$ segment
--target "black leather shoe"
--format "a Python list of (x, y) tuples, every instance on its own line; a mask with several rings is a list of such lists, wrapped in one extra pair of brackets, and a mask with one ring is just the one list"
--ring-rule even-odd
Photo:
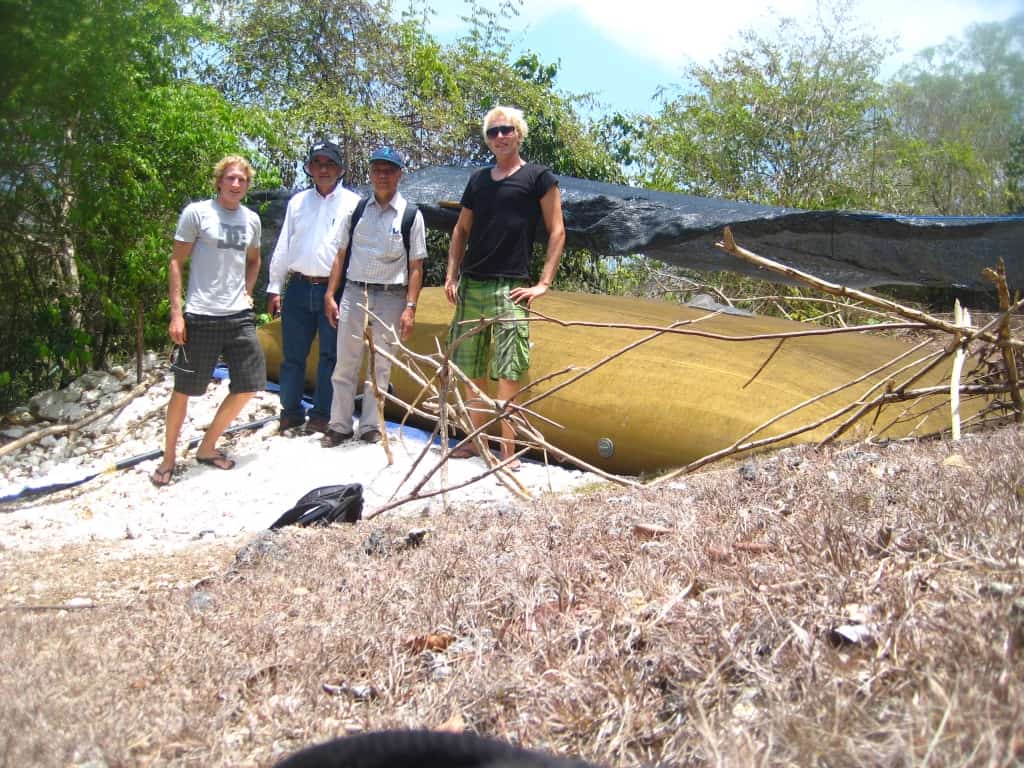
[(321, 447), (328, 448), (333, 448), (353, 438), (353, 432), (340, 432), (329, 428), (320, 441)]
[(305, 424), (305, 415), (291, 415), (281, 414), (279, 421), (279, 432), (282, 433), (301, 427)]
[(365, 443), (375, 444), (381, 441), (382, 436), (380, 431), (376, 429), (371, 429), (361, 435), (360, 440)]

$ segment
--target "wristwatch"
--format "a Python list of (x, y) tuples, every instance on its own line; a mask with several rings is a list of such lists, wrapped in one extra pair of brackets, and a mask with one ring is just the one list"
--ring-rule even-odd
[(406, 308), (408, 308), (415, 309), (417, 305), (415, 302), (407, 301), (406, 304)]

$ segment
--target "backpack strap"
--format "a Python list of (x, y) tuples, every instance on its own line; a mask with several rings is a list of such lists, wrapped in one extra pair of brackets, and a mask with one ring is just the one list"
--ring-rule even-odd
[[(371, 197), (367, 196), (359, 200), (350, 218), (348, 243), (342, 268), (341, 278), (335, 300), (340, 302), (346, 279), (347, 269), (351, 254), (354, 231), (358, 222), (362, 216)], [(416, 205), (407, 203), (401, 222), (401, 232), (406, 255), (407, 267), (408, 276), (411, 232), (418, 209)]]
[(335, 301), (340, 302), (342, 296), (346, 281), (347, 270), (351, 255), (354, 232), (357, 224), (364, 212), (370, 198), (367, 196), (361, 198), (354, 209), (350, 218), (348, 234), (348, 242), (342, 267), (338, 290), (335, 295)]
[(418, 209), (416, 205), (407, 202), (401, 224), (401, 231), (406, 254), (407, 276), (408, 281), (409, 265), (410, 260), (409, 255), (410, 251), (411, 231)]
[(407, 203), (403, 216), (401, 224), (401, 230), (408, 262), (408, 255), (410, 250), (411, 232), (412, 227), (415, 221), (415, 217), (418, 210), (417, 206), (411, 203)]

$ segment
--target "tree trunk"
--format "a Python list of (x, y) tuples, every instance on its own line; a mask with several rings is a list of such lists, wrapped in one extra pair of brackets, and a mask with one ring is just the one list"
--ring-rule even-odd
[[(70, 306), (69, 318), (73, 328), (77, 329), (81, 327), (81, 288), (74, 241), (71, 235), (70, 217), (75, 201), (69, 165), (66, 153), (58, 171), (58, 188), (60, 192), (58, 230), (55, 244), (56, 266), (54, 277), (59, 294), (68, 298)], [(74, 142), (73, 128), (70, 124), (65, 130), (65, 147), (70, 148)]]

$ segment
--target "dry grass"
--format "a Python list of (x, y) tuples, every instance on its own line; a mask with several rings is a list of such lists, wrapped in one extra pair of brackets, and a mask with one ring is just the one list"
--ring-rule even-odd
[[(423, 522), (430, 530), (420, 547), (402, 544), (409, 527), (382, 518), (359, 526), (269, 534), (237, 561), (234, 551), (201, 546), (172, 558), (113, 559), (96, 549), (42, 555), (0, 551), (6, 606), (0, 613), (0, 765), (267, 765), (300, 746), (355, 731), (395, 727), (436, 727), (459, 716), (474, 731), (608, 765), (1009, 765), (1024, 762), (1024, 431), (1010, 426), (953, 443), (939, 441), (783, 451), (643, 490), (597, 489), (585, 496), (541, 499), (529, 505), (463, 509)], [(868, 638), (847, 643), (836, 629), (859, 625)], [(88, 608), (54, 609), (77, 595), (94, 599)]]

